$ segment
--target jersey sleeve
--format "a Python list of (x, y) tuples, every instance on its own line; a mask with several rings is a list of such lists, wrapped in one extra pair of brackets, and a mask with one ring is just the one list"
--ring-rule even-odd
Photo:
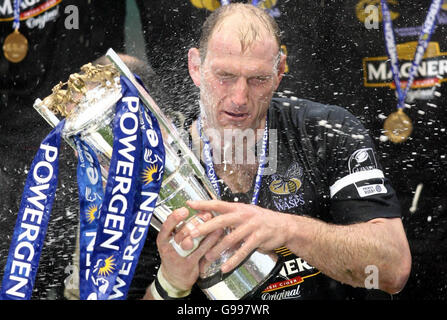
[(314, 148), (317, 152), (322, 173), (326, 176), (326, 182), (329, 187), (330, 201), (330, 213), (335, 223), (341, 223), (345, 224), (366, 221), (377, 218), (392, 218), (401, 216), (400, 205), (395, 192), (390, 182), (385, 175), (376, 152), (374, 144), (367, 131), (359, 120), (346, 110), (335, 106), (320, 106), (309, 110), (307, 125), (312, 127)]

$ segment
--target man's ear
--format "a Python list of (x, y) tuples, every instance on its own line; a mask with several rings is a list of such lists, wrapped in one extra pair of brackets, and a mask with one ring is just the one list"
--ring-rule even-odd
[(201, 63), (200, 54), (199, 50), (196, 48), (191, 48), (188, 52), (188, 68), (190, 76), (197, 87), (200, 87), (200, 81), (201, 77), (200, 72)]
[(281, 81), (285, 71), (286, 67), (287, 56), (285, 53), (281, 52), (280, 55), (280, 59), (277, 72), (278, 80), (278, 87), (280, 82)]

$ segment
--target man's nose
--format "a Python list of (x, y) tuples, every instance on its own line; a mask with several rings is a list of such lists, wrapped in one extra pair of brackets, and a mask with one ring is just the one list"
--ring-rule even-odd
[(247, 104), (248, 100), (248, 88), (247, 79), (243, 77), (239, 77), (237, 81), (234, 84), (232, 88), (232, 102), (236, 105), (241, 106)]

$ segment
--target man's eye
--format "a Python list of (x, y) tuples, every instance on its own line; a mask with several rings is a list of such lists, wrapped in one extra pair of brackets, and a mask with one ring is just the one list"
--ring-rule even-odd
[(254, 84), (263, 84), (269, 81), (272, 78), (269, 76), (259, 76), (251, 78), (250, 77), (249, 81)]
[(229, 74), (223, 73), (225, 74), (219, 74), (218, 77), (220, 80), (226, 80), (233, 79), (234, 77), (234, 75), (233, 74)]

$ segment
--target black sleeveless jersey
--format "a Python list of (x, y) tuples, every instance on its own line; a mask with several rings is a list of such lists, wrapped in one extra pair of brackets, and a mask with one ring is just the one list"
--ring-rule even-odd
[[(269, 110), (269, 137), (267, 161), (261, 184), (258, 205), (276, 211), (313, 217), (330, 223), (347, 224), (367, 221), (376, 218), (389, 218), (400, 217), (400, 207), (394, 191), (388, 180), (384, 175), (371, 140), (362, 124), (351, 114), (341, 107), (324, 105), (301, 99), (279, 98), (273, 100)], [(327, 277), (309, 263), (283, 247), (276, 250), (283, 257), (282, 268), (253, 298), (268, 300), (291, 299), (344, 299), (351, 295), (349, 287)], [(157, 268), (155, 240), (156, 234), (149, 235), (140, 260), (146, 267), (139, 266), (134, 279), (133, 287), (142, 294), (150, 281), (147, 277), (153, 278), (157, 271), (152, 271), (152, 275), (148, 275), (151, 266)], [(234, 193), (221, 181), (222, 200), (228, 201), (250, 203), (253, 191), (246, 193)], [(192, 299), (203, 295), (198, 288), (193, 290)], [(131, 291), (129, 297), (136, 293)]]
[[(258, 205), (271, 210), (308, 216), (331, 223), (348, 224), (367, 221), (376, 218), (400, 217), (400, 207), (391, 184), (384, 175), (371, 140), (361, 123), (352, 115), (343, 108), (319, 104), (307, 100), (282, 98), (273, 100), (269, 113), (269, 130), (276, 130), (276, 141), (270, 141), (267, 168), (271, 167), (271, 174), (263, 176)], [(309, 263), (283, 247), (276, 250), (284, 259), (282, 268), (279, 272), (255, 298), (265, 300), (296, 299), (344, 299), (353, 294), (349, 287), (327, 277)], [(252, 194), (232, 194), (230, 190), (224, 186), (221, 190), (225, 190), (222, 196), (223, 200), (250, 202)]]

